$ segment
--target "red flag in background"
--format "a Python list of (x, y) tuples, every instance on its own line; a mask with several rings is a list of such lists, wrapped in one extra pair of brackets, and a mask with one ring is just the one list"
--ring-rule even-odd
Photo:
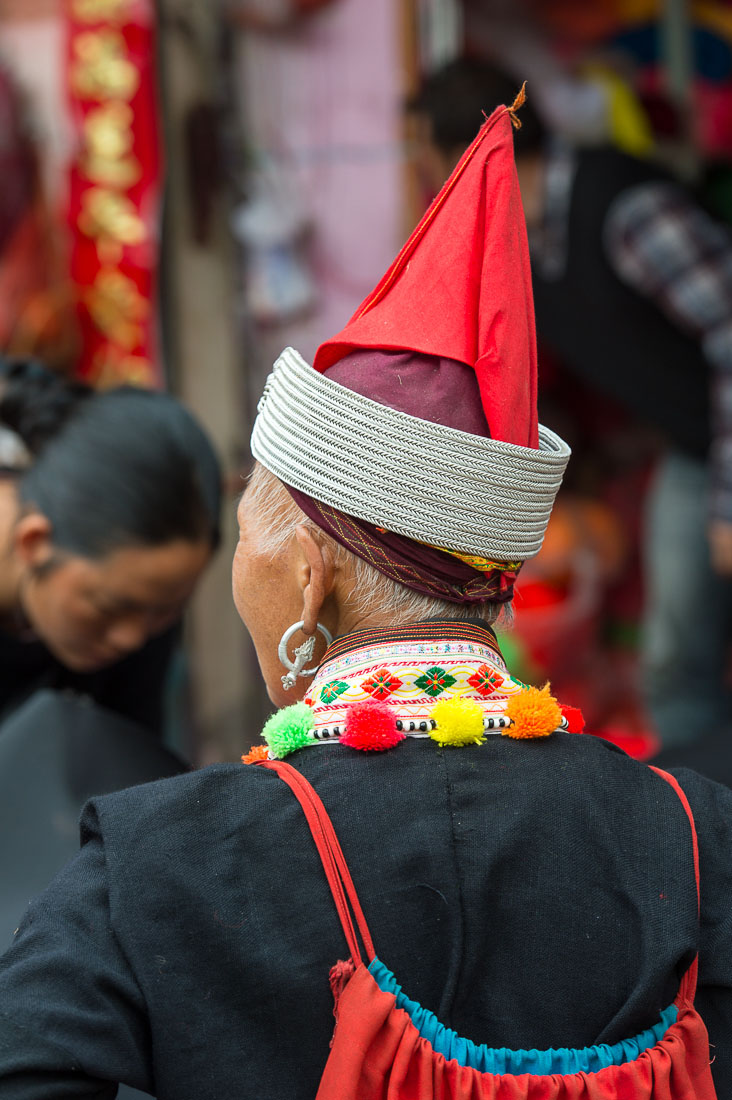
[(125, 383), (162, 386), (162, 376), (157, 354), (156, 317), (161, 161), (155, 62), (155, 16), (153, 0), (66, 0), (68, 34), (68, 90), (71, 114), (77, 135), (77, 147), (69, 173), (69, 222), (72, 239), (71, 266), (83, 339), (78, 373), (90, 382), (104, 386)]

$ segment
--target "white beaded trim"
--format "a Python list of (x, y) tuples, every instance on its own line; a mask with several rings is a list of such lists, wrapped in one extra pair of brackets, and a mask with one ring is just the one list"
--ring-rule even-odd
[[(429, 737), (431, 732), (438, 728), (438, 723), (433, 719), (395, 719), (396, 729), (407, 736), (422, 737)], [(483, 727), (484, 735), (493, 734), (501, 734), (504, 730), (512, 725), (512, 720), (506, 716), (492, 717), (484, 716), (483, 721)], [(328, 741), (339, 738), (342, 731), (340, 725), (328, 726), (317, 726), (312, 730), (312, 735), (316, 741)]]
[(255, 458), (286, 484), (352, 516), (410, 538), (436, 546), (497, 560), (524, 561), (539, 551), (553, 503), (571, 452), (565, 441), (540, 424), (538, 450), (484, 438), (420, 419), (380, 404), (351, 391), (311, 368), (293, 348), (285, 349), (266, 382), (250, 444)]

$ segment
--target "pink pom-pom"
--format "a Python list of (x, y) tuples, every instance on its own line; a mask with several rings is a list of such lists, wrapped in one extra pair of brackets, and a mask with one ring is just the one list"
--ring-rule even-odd
[(585, 726), (585, 721), (582, 712), (579, 708), (560, 704), (560, 709), (564, 718), (567, 720), (567, 731), (571, 733), (581, 733)]
[(381, 751), (391, 748), (404, 739), (404, 734), (397, 730), (395, 712), (389, 705), (378, 701), (365, 701), (351, 704), (347, 709), (345, 730), (340, 736), (341, 743), (355, 749), (366, 751)]

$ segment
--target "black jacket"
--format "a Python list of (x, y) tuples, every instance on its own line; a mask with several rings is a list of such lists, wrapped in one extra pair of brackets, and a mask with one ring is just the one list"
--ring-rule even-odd
[[(702, 867), (702, 923), (698, 932), (690, 828), (678, 797), (662, 779), (602, 740), (558, 733), (537, 743), (490, 738), (483, 746), (439, 751), (431, 742), (409, 740), (383, 754), (366, 754), (331, 745), (306, 749), (289, 758), (315, 785), (334, 821), (380, 956), (410, 995), (460, 1033), (488, 1045), (517, 1047), (580, 1046), (630, 1037), (653, 1023), (673, 998), (684, 969), (700, 947), (699, 1005), (716, 1046), (713, 1070), (720, 1097), (732, 1095), (732, 792), (688, 772), (678, 774), (696, 816)], [(312, 1099), (328, 1052), (333, 1022), (328, 970), (346, 952), (342, 933), (302, 810), (276, 774), (252, 766), (215, 766), (200, 772), (97, 799), (84, 811), (82, 852), (29, 911), (0, 969), (0, 1098), (10, 1100), (114, 1095), (101, 1082), (124, 1081), (166, 1100)]]

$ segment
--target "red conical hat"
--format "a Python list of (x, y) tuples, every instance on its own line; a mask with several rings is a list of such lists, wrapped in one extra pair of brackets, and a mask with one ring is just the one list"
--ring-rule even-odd
[[(341, 332), (318, 347), (313, 366), (322, 374), (354, 349), (366, 348), (407, 351), (465, 363), (475, 371), (491, 438), (520, 446), (538, 448), (536, 347), (528, 244), (514, 159), (512, 129), (513, 108), (500, 107), (488, 119), (384, 277)], [(379, 401), (376, 379), (373, 398)]]
[(513, 154), (511, 128), (523, 91), (511, 108), (499, 107), (488, 119), (391, 267), (342, 332), (320, 345), (311, 368), (293, 348), (284, 349), (267, 382), (252, 435), (253, 456), (285, 484), (301, 509), (335, 540), (388, 577), (416, 591), (457, 604), (482, 604), (509, 600), (517, 567), (538, 552), (570, 452), (561, 438), (536, 421), (537, 386), (533, 304), (527, 239)]

